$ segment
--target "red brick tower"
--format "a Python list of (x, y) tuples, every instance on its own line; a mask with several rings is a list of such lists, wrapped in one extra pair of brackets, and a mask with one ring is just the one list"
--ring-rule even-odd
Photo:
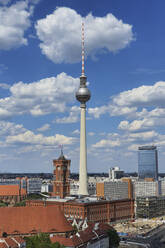
[(53, 196), (60, 196), (58, 197), (63, 198), (66, 196), (70, 195), (70, 183), (69, 179), (70, 173), (70, 166), (71, 160), (68, 160), (64, 157), (63, 152), (61, 149), (61, 154), (59, 158), (54, 160), (53, 159), (54, 170), (53, 175), (54, 173), (53, 182)]

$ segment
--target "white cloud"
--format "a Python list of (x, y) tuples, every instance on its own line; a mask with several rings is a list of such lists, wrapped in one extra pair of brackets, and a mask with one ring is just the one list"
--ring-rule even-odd
[[(28, 113), (34, 116), (43, 115), (51, 113), (60, 112), (64, 112), (66, 109), (66, 104), (70, 103), (75, 101), (74, 93), (77, 88), (79, 84), (79, 79), (71, 77), (64, 73), (60, 73), (57, 77), (46, 78), (39, 81), (27, 84), (22, 82), (15, 83), (14, 85), (10, 87), (10, 91), (11, 95), (8, 97), (0, 99), (0, 119), (23, 114)], [(74, 106), (73, 109), (74, 112)]]
[(89, 108), (88, 111), (89, 114), (95, 116), (93, 117), (98, 118), (103, 114), (104, 114), (108, 111), (109, 107), (107, 106), (100, 106), (102, 107)]
[(156, 106), (162, 108), (160, 107), (165, 107), (165, 82), (161, 81), (159, 82), (158, 82), (153, 85), (146, 86), (144, 85), (137, 88), (135, 88), (131, 90), (125, 91), (114, 97), (112, 103), (117, 106), (125, 106), (130, 107), (139, 106), (146, 107), (144, 106), (151, 107)]
[(154, 139), (158, 137), (158, 133), (157, 133), (154, 131), (149, 131), (145, 132), (135, 133), (130, 133), (129, 136), (131, 138), (134, 140), (136, 140), (136, 142), (139, 140), (143, 141), (141, 140), (143, 140), (147, 142), (148, 140), (152, 141)]
[(76, 106), (72, 106), (69, 112), (69, 116), (61, 118), (58, 118), (54, 121), (57, 123), (74, 123), (78, 121), (79, 121), (80, 109), (80, 107)]
[(0, 121), (0, 136), (2, 141), (2, 137), (9, 135), (15, 135), (25, 132), (26, 130), (23, 126), (23, 125), (13, 123), (13, 122)]
[(121, 145), (121, 143), (119, 139), (114, 140), (108, 139), (103, 139), (101, 140), (92, 146), (95, 148), (102, 148), (113, 147), (117, 147)]
[(10, 0), (0, 0), (0, 4), (5, 5), (6, 5), (12, 1)]
[[(0, 36), (0, 50), (7, 50), (18, 47), (22, 45), (27, 45), (27, 40), (24, 36), (25, 31), (30, 27), (30, 18), (31, 14), (30, 9), (26, 1), (19, 1), (9, 7), (3, 6), (0, 7), (0, 31), (1, 29)], [(1, 4), (3, 1), (1, 0)]]
[(26, 0), (31, 4), (37, 4), (42, 0)]
[(89, 137), (90, 136), (94, 136), (96, 134), (93, 132), (88, 132)]
[(62, 144), (67, 145), (73, 144), (76, 140), (76, 138), (68, 137), (67, 137), (63, 135), (57, 134), (54, 136), (47, 136), (49, 137), (44, 136), (41, 134), (34, 134), (31, 130), (30, 132), (29, 130), (25, 132), (17, 135), (7, 136), (6, 141), (9, 144), (24, 144), (41, 145), (46, 145), (51, 146), (58, 145)]
[(66, 7), (60, 7), (55, 10), (52, 14), (47, 15), (45, 19), (38, 20), (35, 26), (36, 30), (38, 36), (41, 41), (40, 46), (42, 53), (46, 55), (49, 59), (56, 63), (72, 63), (80, 61), (81, 55), (81, 27), (82, 19), (85, 23), (86, 55), (94, 57), (99, 51), (103, 51), (115, 52), (128, 46), (133, 39), (132, 26), (128, 24), (123, 23), (123, 21), (118, 19), (110, 13), (103, 17), (95, 17), (91, 14), (89, 14), (84, 18), (80, 15), (74, 10)]
[(50, 124), (45, 124), (41, 127), (36, 129), (38, 130), (37, 131), (43, 132), (49, 130), (50, 128)]
[(80, 133), (81, 132), (77, 129), (73, 131), (72, 134), (79, 135)]
[(0, 83), (0, 88), (8, 90), (11, 86), (11, 85), (4, 83)]

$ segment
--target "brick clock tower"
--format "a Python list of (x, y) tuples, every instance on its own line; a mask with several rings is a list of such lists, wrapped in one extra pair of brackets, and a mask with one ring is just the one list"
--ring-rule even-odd
[(54, 160), (53, 161), (54, 170), (53, 175), (53, 196), (58, 196), (58, 197), (63, 199), (65, 196), (69, 196), (70, 194), (70, 183), (69, 179), (70, 173), (70, 166), (71, 160), (68, 160), (64, 157), (63, 152), (61, 149), (61, 154), (59, 158)]

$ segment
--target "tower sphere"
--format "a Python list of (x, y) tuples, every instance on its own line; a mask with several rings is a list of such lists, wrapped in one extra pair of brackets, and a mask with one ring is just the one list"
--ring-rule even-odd
[(76, 99), (81, 103), (85, 103), (90, 99), (91, 95), (90, 91), (86, 86), (86, 77), (84, 76), (82, 77), (81, 75), (80, 80), (80, 86), (76, 93)]
[(85, 103), (90, 99), (91, 95), (91, 94), (88, 88), (86, 87), (80, 87), (76, 93), (76, 99), (81, 103)]

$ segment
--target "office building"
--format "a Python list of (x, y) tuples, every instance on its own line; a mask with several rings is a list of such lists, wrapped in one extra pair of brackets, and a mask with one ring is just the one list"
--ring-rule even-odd
[(121, 171), (119, 167), (112, 167), (114, 168), (110, 168), (109, 171), (109, 179), (112, 180), (119, 179), (123, 177), (124, 176), (124, 172), (122, 169)]
[(110, 182), (105, 182), (97, 183), (96, 186), (96, 194), (98, 198), (103, 198), (109, 200), (116, 200), (127, 199), (131, 199), (132, 197), (132, 188), (131, 190), (132, 184), (128, 181), (108, 181)]
[(161, 193), (161, 185), (160, 181), (148, 181), (142, 180), (144, 181), (137, 181), (133, 183), (133, 189), (135, 199), (136, 197), (153, 196), (159, 196)]
[(156, 146), (142, 146), (138, 148), (138, 175), (140, 179), (149, 178), (153, 178), (157, 180), (158, 178), (158, 159), (157, 150)]

